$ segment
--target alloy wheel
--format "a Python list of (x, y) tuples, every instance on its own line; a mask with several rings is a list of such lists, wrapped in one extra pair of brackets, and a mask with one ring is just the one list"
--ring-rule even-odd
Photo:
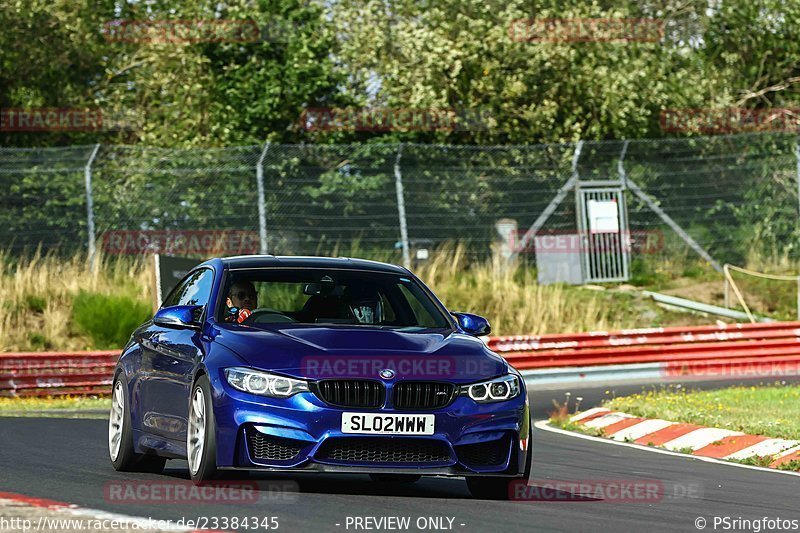
[(115, 462), (119, 454), (120, 447), (122, 440), (125, 404), (123, 386), (122, 381), (116, 381), (112, 396), (112, 403), (109, 417), (108, 436), (108, 443), (111, 460)]
[(187, 453), (190, 470), (192, 474), (196, 474), (199, 470), (203, 455), (205, 441), (206, 417), (205, 400), (203, 390), (199, 387), (195, 389), (191, 405), (187, 441)]

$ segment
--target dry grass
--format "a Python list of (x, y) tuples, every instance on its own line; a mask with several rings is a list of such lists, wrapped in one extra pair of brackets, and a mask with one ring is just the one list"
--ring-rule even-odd
[(6, 414), (8, 411), (19, 412), (39, 412), (47, 410), (85, 410), (89, 409), (96, 410), (106, 410), (110, 408), (111, 400), (109, 396), (62, 396), (58, 397), (42, 397), (0, 398), (0, 413)]
[(71, 326), (72, 302), (76, 294), (82, 290), (100, 294), (124, 294), (145, 302), (151, 302), (152, 280), (152, 263), (128, 258), (99, 258), (97, 267), (93, 273), (85, 257), (79, 255), (66, 259), (51, 255), (36, 254), (30, 259), (15, 260), (9, 254), (0, 252), (0, 351), (35, 350), (79, 350), (92, 348), (90, 340), (76, 332)]
[(456, 311), (473, 312), (487, 317), (492, 325), (493, 333), (502, 335), (554, 333), (558, 332), (615, 329), (624, 326), (624, 317), (598, 295), (591, 292), (558, 285), (542, 286), (537, 283), (535, 273), (531, 269), (507, 268), (500, 261), (494, 261), (469, 265), (462, 246), (449, 246), (441, 250), (415, 272), (436, 293), (449, 309)]
[[(542, 286), (538, 284), (533, 269), (507, 268), (500, 262), (469, 262), (463, 246), (447, 245), (432, 253), (432, 259), (414, 270), (452, 310), (477, 313), (486, 316), (492, 325), (494, 335), (533, 334), (620, 328), (643, 325), (640, 310), (624, 296), (599, 293), (560, 285)], [(152, 287), (152, 261), (127, 258), (102, 257), (94, 273), (82, 255), (66, 259), (50, 255), (37, 255), (27, 260), (16, 260), (7, 254), (0, 253), (0, 351), (43, 350), (78, 350), (95, 348), (90, 339), (79, 333), (72, 323), (72, 301), (80, 291), (111, 295), (126, 295), (142, 302), (150, 302)], [(358, 250), (350, 250), (350, 256), (359, 257)]]
[(23, 397), (9, 398), (0, 398), (0, 416), (7, 417), (65, 418), (98, 419), (107, 419), (111, 401), (110, 396), (64, 396), (62, 397), (45, 397), (27, 398)]

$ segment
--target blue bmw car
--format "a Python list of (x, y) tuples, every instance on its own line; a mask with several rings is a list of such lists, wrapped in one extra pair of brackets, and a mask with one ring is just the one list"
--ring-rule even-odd
[(490, 333), (489, 323), (477, 315), (449, 312), (427, 287), (407, 269), (383, 263), (345, 258), (243, 256), (212, 259), (196, 267), (171, 291), (154, 317), (136, 330), (121, 355), (114, 375), (108, 437), (110, 458), (116, 470), (160, 472), (169, 458), (187, 459), (192, 480), (198, 484), (236, 470), (357, 473), (368, 474), (380, 482), (414, 482), (424, 475), (465, 477), (471, 493), (478, 498), (507, 498), (512, 480), (529, 478), (531, 463), (531, 419), (525, 385), (521, 375), (476, 337)]

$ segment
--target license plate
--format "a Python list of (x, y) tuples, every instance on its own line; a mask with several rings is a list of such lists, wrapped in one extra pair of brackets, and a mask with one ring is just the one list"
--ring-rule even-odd
[(418, 415), (361, 413), (343, 413), (342, 417), (341, 432), (352, 434), (432, 435), (434, 431), (435, 414)]

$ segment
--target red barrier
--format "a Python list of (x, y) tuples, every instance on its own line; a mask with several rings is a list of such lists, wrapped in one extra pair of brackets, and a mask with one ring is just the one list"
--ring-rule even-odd
[(25, 352), (0, 354), (0, 396), (24, 396), (109, 394), (113, 370), (119, 355), (119, 351), (91, 351), (89, 352)]
[[(733, 324), (690, 327), (655, 328), (531, 336), (490, 337), (486, 344), (504, 357), (518, 370), (646, 363), (660, 363), (665, 376), (776, 375), (800, 375), (800, 322)], [(109, 394), (111, 375), (119, 355), (118, 351), (94, 351), (90, 352), (14, 353), (0, 354), (0, 396), (20, 396)]]
[(681, 343), (695, 341), (742, 339), (755, 338), (784, 337), (800, 327), (800, 321), (784, 322), (745, 324), (727, 324), (690, 327), (648, 328), (613, 331), (599, 331), (569, 334), (555, 334), (491, 337), (487, 343), (490, 348), (500, 353), (511, 351), (534, 350), (553, 348), (586, 348), (590, 347)]
[[(665, 377), (715, 375), (800, 375), (800, 322), (737, 324), (690, 327), (657, 328), (556, 335), (495, 337), (486, 342), (488, 346), (499, 353), (519, 370), (628, 364), (660, 363)], [(754, 368), (756, 364), (769, 365), (767, 369)]]
[(694, 345), (689, 343), (679, 346), (638, 348), (621, 348), (553, 351), (510, 353), (503, 354), (506, 359), (518, 369), (540, 368), (570, 366), (588, 366), (595, 365), (700, 360), (733, 359), (739, 357), (749, 357), (791, 355), (800, 355), (800, 338), (794, 338), (783, 341), (760, 341), (705, 343)]

